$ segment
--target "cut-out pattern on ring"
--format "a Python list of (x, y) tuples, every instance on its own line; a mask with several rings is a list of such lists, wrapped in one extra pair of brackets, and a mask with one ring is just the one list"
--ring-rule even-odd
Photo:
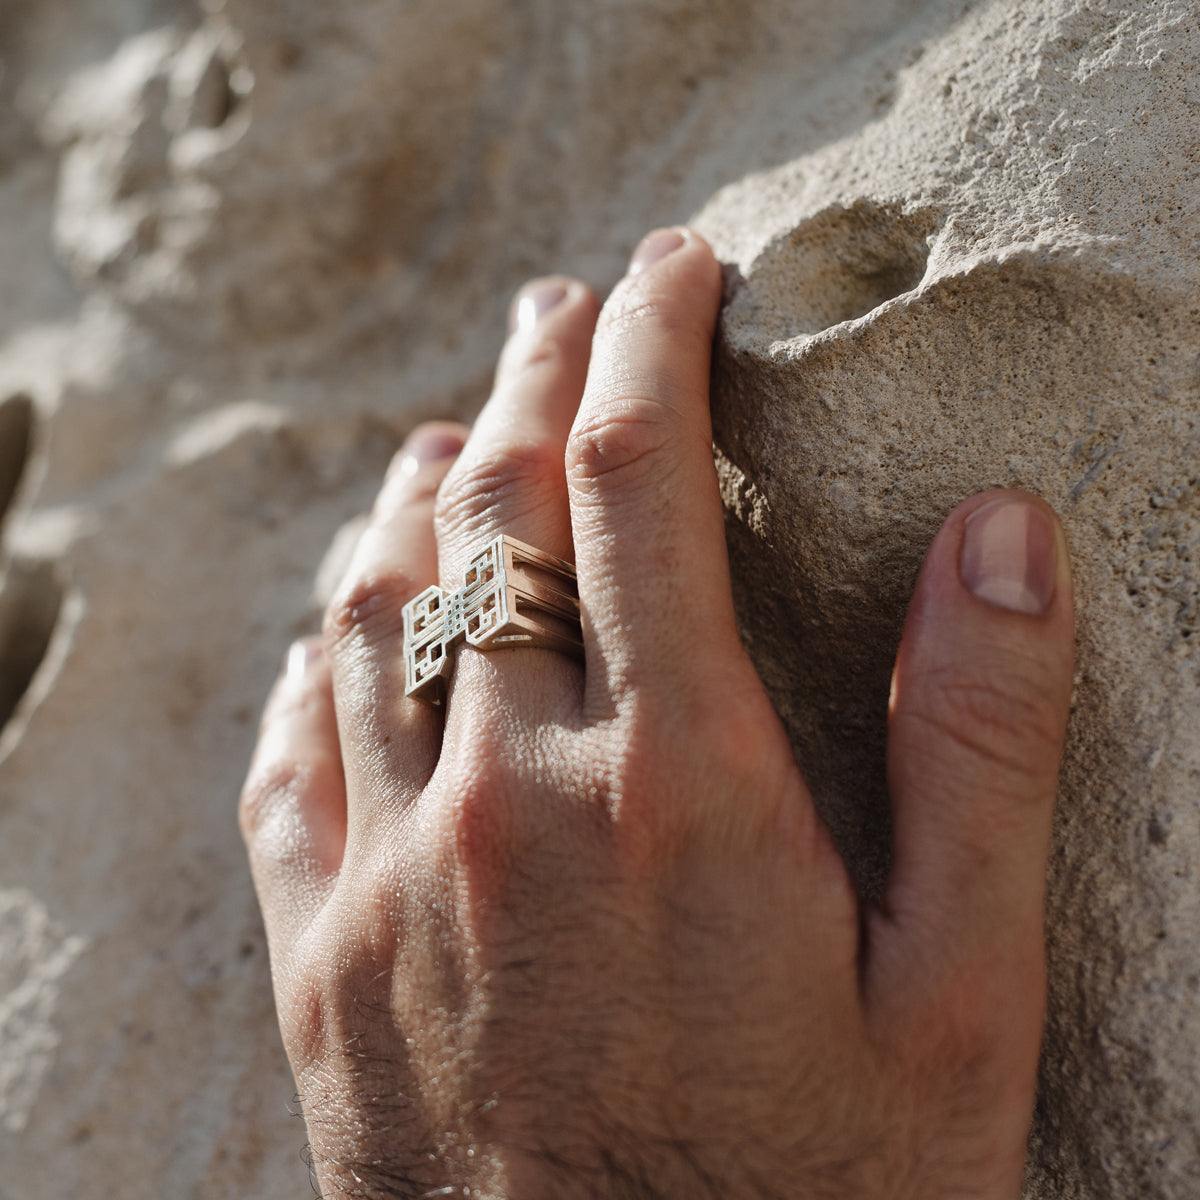
[(406, 694), (440, 705), (452, 667), (451, 650), (460, 639), (477, 648), (486, 650), (522, 646), (546, 647), (581, 656), (584, 649), (580, 629), (578, 589), (573, 565), (502, 534), (481, 547), (472, 556), (461, 587), (447, 594), (435, 584), (404, 605)]

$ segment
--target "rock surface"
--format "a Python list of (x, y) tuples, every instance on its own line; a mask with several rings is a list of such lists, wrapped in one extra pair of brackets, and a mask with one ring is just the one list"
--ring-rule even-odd
[(126, 1200), (303, 1194), (302, 1134), (272, 1016), (265, 950), (232, 814), (258, 711), (288, 640), (314, 623), (332, 535), (368, 503), (389, 454), (409, 426), (429, 414), (468, 416), (484, 396), (509, 293), (530, 273), (565, 269), (605, 290), (644, 229), (693, 217), (730, 266), (713, 395), (717, 446), (745, 635), (835, 834), (868, 892), (887, 870), (881, 739), (890, 662), (919, 557), (942, 516), (963, 495), (995, 483), (1038, 490), (1060, 509), (1072, 542), (1081, 608), (1077, 691), (1051, 867), (1049, 1030), (1027, 1189), (1029, 1198), (1194, 1197), (1200, 1186), (1200, 502), (1200, 81), (1200, 29), (1191, 0), (841, 0), (599, 0), (580, 6), (516, 0), (320, 5), (310, 0), (7, 0), (0, 12), (0, 501), (4, 511), (0, 631), (0, 1196), (59, 1200), (114, 1186)]

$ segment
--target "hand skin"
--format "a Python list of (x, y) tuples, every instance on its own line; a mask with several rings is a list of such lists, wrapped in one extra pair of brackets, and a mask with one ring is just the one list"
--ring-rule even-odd
[[(582, 1197), (1017, 1198), (1020, 1190), (1044, 1011), (1043, 911), (1047, 845), (1072, 679), (1072, 594), (1065, 540), (1050, 508), (1023, 493), (991, 492), (968, 498), (951, 513), (928, 551), (906, 624), (890, 707), (888, 774), (895, 829), (894, 869), (882, 905), (862, 907), (797, 770), (782, 728), (736, 635), (708, 421), (709, 354), (720, 295), (720, 271), (708, 246), (691, 231), (658, 231), (604, 306), (578, 281), (541, 280), (522, 293), (491, 398), (471, 431), (443, 424), (420, 427), (397, 457), (327, 619), (323, 643), (298, 644), (268, 704), (240, 812), (267, 929), (281, 1027), (305, 1110), (315, 1171), (325, 1197)], [(578, 563), (587, 663), (547, 650), (459, 651), (445, 709), (404, 698), (401, 605), (433, 581), (457, 587), (471, 547), (499, 530)]]

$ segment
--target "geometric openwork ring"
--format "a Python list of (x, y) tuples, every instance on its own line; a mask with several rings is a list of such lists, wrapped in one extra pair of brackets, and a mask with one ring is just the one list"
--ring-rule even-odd
[(453, 670), (453, 648), (461, 636), (472, 646), (482, 650), (535, 646), (553, 648), (582, 658), (583, 649), (575, 568), (569, 563), (505, 535), (499, 535), (480, 548), (472, 557), (460, 588), (447, 594), (437, 584), (426, 589), (403, 607), (406, 694), (439, 706), (444, 700), (446, 684)]

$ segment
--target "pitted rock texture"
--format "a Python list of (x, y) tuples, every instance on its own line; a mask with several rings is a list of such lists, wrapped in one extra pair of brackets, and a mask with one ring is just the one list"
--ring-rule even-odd
[(714, 378), (715, 438), (743, 631), (829, 823), (868, 894), (888, 869), (882, 738), (890, 664), (915, 570), (935, 528), (960, 497), (994, 483), (1028, 487), (1056, 504), (1071, 538), (1080, 606), (1078, 681), (1050, 874), (1050, 1019), (1026, 1193), (1037, 1200), (1200, 1194), (1200, 678), (1200, 136), (1200, 26), (1191, 0), (842, 0), (632, 0), (318, 4), (313, 0), (9, 0), (0, 10), (0, 1112), (0, 1197), (73, 1198), (115, 1180), (123, 1197), (293, 1197), (307, 1188), (291, 1085), (274, 1026), (264, 945), (232, 814), (258, 711), (289, 639), (311, 628), (354, 525), (402, 434), (426, 415), (469, 416), (486, 392), (509, 294), (527, 275), (563, 269), (605, 291), (646, 228), (693, 218), (729, 266)]
[(1200, 1190), (1200, 960), (1200, 899), (1196, 869), (1200, 821), (1200, 380), (1197, 333), (1200, 148), (1192, 117), (1200, 97), (1187, 66), (1200, 48), (1200, 29), (1188, 4), (1144, 6), (1031, 4), (978, 6), (923, 44), (920, 60), (898, 74), (892, 110), (853, 138), (734, 186), (707, 206), (701, 224), (736, 259), (715, 379), (716, 440), (738, 486), (754, 488), (762, 520), (729, 522), (742, 629), (830, 825), (868, 893), (879, 888), (888, 861), (883, 716), (903, 612), (924, 548), (944, 515), (965, 494), (998, 484), (1041, 493), (1062, 515), (1072, 547), (1080, 609), (1075, 707), (1063, 773), (1050, 877), (1050, 1011), (1029, 1183), (1030, 1196), (1190, 1196)]

